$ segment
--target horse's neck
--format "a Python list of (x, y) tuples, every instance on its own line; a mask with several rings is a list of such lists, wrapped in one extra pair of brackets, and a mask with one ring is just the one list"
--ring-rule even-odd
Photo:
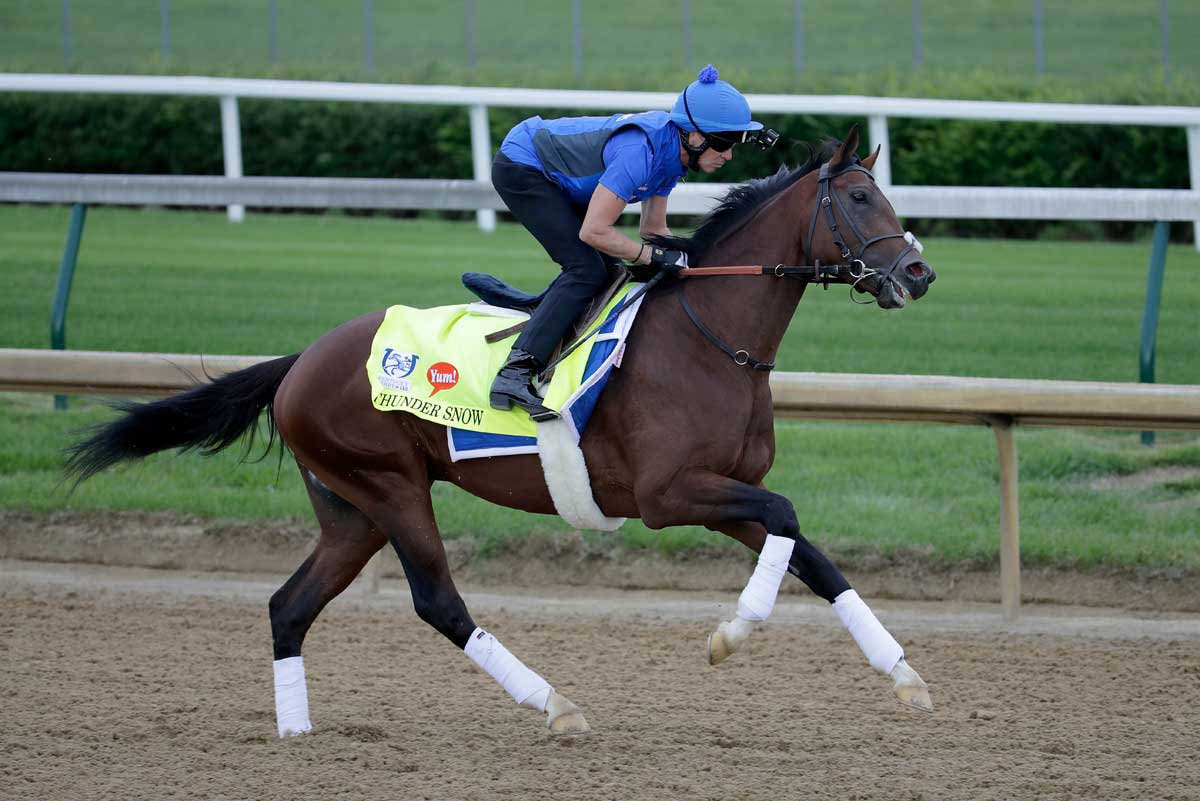
[[(729, 276), (686, 280), (685, 285), (688, 299), (704, 323), (734, 348), (748, 350), (754, 359), (772, 362), (806, 285), (798, 280), (763, 276)], [(740, 229), (705, 253), (697, 266), (798, 264), (802, 262), (800, 230), (804, 224), (791, 197), (794, 186), (771, 201)]]

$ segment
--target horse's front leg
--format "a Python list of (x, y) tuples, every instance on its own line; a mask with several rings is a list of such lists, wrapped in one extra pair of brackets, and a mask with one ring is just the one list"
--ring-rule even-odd
[(667, 491), (656, 496), (659, 500), (648, 520), (643, 506), (643, 519), (652, 527), (659, 527), (659, 515), (691, 519), (677, 519), (664, 525), (699, 524), (732, 536), (760, 554), (755, 570), (739, 598), (737, 612), (732, 620), (721, 623), (708, 640), (709, 662), (715, 665), (727, 658), (744, 643), (755, 625), (771, 615), (784, 573), (791, 572), (832, 605), (834, 611), (874, 668), (893, 679), (895, 693), (902, 703), (926, 711), (933, 711), (926, 684), (907, 663), (902, 649), (833, 563), (801, 534), (793, 505), (784, 497), (762, 488), (710, 473), (676, 477)]

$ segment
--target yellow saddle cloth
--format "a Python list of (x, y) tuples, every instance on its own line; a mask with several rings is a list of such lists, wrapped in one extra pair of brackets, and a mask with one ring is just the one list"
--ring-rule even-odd
[[(523, 313), (475, 303), (423, 309), (400, 306), (390, 306), (374, 338), (367, 368), (374, 408), (383, 411), (405, 411), (427, 420), (468, 431), (520, 437), (537, 437), (536, 425), (523, 409), (495, 410), (488, 404), (491, 383), (504, 363), (517, 334), (490, 345), (484, 338), (529, 317)], [(562, 414), (580, 432), (586, 419), (566, 412), (580, 400), (589, 412), (609, 371), (620, 363), (624, 340), (643, 298), (639, 298), (615, 315), (616, 308), (639, 283), (623, 286), (588, 330), (601, 330), (558, 365), (544, 394), (544, 405)]]

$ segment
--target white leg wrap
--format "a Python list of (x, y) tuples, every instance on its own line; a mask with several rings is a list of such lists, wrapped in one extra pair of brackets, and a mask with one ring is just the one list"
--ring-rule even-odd
[(753, 574), (739, 598), (737, 616), (751, 622), (766, 620), (773, 610), (781, 582), (786, 573), (790, 557), (795, 544), (795, 540), (768, 534)]
[(475, 628), (464, 649), (466, 655), (501, 685), (518, 704), (544, 712), (548, 700), (553, 689), (544, 678), (528, 668), (489, 633), (481, 628)]
[(281, 738), (310, 732), (313, 728), (309, 718), (308, 701), (303, 657), (297, 656), (274, 661), (274, 687), (278, 733)]
[(843, 624), (865, 655), (873, 668), (888, 676), (903, 657), (903, 649), (899, 644), (882, 625), (871, 610), (853, 589), (849, 589), (837, 596), (833, 604), (833, 608)]

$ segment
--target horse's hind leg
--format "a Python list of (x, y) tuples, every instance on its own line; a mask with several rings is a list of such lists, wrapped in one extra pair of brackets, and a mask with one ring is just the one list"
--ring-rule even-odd
[(301, 473), (320, 526), (321, 534), (314, 551), (286, 583), (272, 596), (269, 606), (273, 640), (277, 729), (280, 737), (307, 733), (312, 727), (309, 718), (305, 675), (301, 647), (307, 631), (324, 606), (350, 584), (368, 561), (386, 542), (386, 538), (364, 514), (323, 485), (301, 465)]
[(415, 611), (420, 618), (464, 651), (467, 656), (501, 685), (518, 704), (547, 713), (546, 724), (554, 734), (582, 734), (590, 730), (581, 712), (538, 674), (527, 667), (492, 635), (475, 624), (453, 582), (434, 516), (428, 481), (425, 477), (392, 474), (371, 474), (368, 482), (354, 487), (366, 511), (389, 538), (400, 559), (410, 586)]

